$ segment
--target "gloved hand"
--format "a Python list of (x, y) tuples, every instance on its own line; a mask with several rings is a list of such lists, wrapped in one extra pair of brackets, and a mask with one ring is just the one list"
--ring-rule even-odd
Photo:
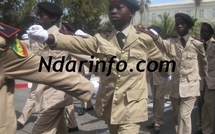
[(86, 33), (85, 34), (82, 30), (78, 29), (75, 33), (76, 36), (80, 36), (84, 38), (86, 38), (90, 37), (90, 35)]
[(156, 40), (158, 38), (158, 34), (155, 30), (151, 29), (148, 29), (144, 27), (140, 26), (139, 26), (137, 30), (147, 34), (152, 37), (153, 40)]
[(168, 83), (169, 82), (172, 80), (172, 76), (170, 75), (167, 79)]
[(32, 26), (26, 31), (28, 35), (28, 36), (30, 39), (40, 43), (44, 43), (48, 38), (48, 32), (45, 30), (44, 30), (42, 26), (38, 25), (34, 25)]

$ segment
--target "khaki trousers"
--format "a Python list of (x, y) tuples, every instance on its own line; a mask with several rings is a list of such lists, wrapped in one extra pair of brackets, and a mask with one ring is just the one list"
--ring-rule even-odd
[[(81, 102), (81, 107), (84, 108), (89, 108), (93, 106), (91, 99), (90, 100), (86, 102), (82, 101)], [(91, 75), (87, 76), (84, 77), (87, 78), (89, 81), (91, 77)]]
[(66, 123), (64, 116), (65, 109), (63, 108), (49, 108), (47, 109), (42, 109), (38, 116), (37, 120), (36, 121), (32, 130), (32, 134), (68, 134), (67, 130)]
[(19, 79), (28, 81), (36, 83), (40, 83), (51, 86), (57, 89), (60, 89), (65, 92), (79, 99), (83, 99), (83, 100), (87, 101), (91, 98), (93, 91), (93, 84), (81, 75), (77, 73), (71, 72), (69, 73), (64, 70), (63, 72), (54, 72), (53, 70), (47, 71), (43, 65), (42, 68), (43, 68), (41, 72), (38, 72), (40, 61), (40, 57), (33, 54), (32, 52), (28, 51), (28, 57), (21, 57), (16, 54), (12, 49), (8, 48), (8, 50), (2, 51), (0, 46), (0, 104), (0, 134), (15, 134), (17, 125), (16, 122), (16, 117), (14, 107), (14, 102), (13, 98), (14, 94), (14, 79)]
[(214, 120), (214, 106), (215, 90), (213, 89), (208, 89), (207, 85), (205, 83), (204, 90), (205, 90), (204, 93), (204, 103), (202, 107), (202, 113), (201, 117), (202, 121), (202, 130), (203, 134), (212, 134), (215, 127)]
[(110, 120), (107, 120), (107, 123), (110, 134), (139, 134), (140, 127), (141, 123), (127, 124), (118, 124), (116, 125), (110, 124)]
[(70, 105), (65, 107), (65, 117), (67, 118), (68, 122), (67, 127), (72, 128), (78, 127), (78, 123), (77, 123), (74, 111), (74, 104)]
[(17, 123), (16, 122), (16, 117), (13, 102), (14, 104), (14, 80), (5, 79), (4, 82), (5, 80), (4, 84), (0, 87), (0, 134), (15, 134), (16, 132)]
[(192, 127), (191, 120), (191, 114), (194, 106), (195, 100), (196, 102), (196, 97), (176, 98), (178, 99), (171, 97), (170, 99), (172, 104), (173, 112), (173, 116), (175, 123), (176, 133), (179, 134), (191, 134)]
[[(18, 117), (18, 121), (24, 125), (26, 123), (34, 109), (35, 109), (35, 99), (38, 97), (35, 97), (35, 95), (36, 89), (43, 90), (47, 89), (48, 86), (41, 84), (36, 84), (34, 83), (31, 90), (29, 98), (27, 100), (25, 105), (19, 118)], [(65, 115), (68, 121), (68, 127), (73, 128), (77, 127), (78, 125), (75, 117), (74, 110), (74, 105), (72, 104), (65, 107)], [(39, 97), (40, 99), (44, 97)], [(67, 101), (66, 99), (65, 102)], [(73, 103), (72, 101), (71, 103)], [(42, 101), (41, 102), (42, 104)]]
[[(34, 105), (36, 104), (35, 101), (37, 97), (35, 97), (36, 93), (36, 89), (38, 88), (42, 89), (41, 88), (47, 87), (45, 85), (33, 83), (30, 93), (29, 97), (26, 101), (24, 108), (23, 107), (22, 112), (19, 118), (18, 117), (18, 121), (24, 125), (26, 123), (34, 109), (35, 109), (36, 106)], [(41, 96), (40, 98), (42, 98)], [(40, 103), (39, 105), (41, 105)]]

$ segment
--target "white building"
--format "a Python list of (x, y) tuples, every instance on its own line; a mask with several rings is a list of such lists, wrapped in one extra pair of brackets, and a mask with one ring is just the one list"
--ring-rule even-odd
[[(164, 12), (170, 13), (171, 16), (174, 16), (176, 13), (181, 12), (185, 13), (191, 16), (195, 16), (195, 12), (196, 8), (195, 5), (194, 0), (186, 2), (176, 2), (160, 4), (153, 4), (149, 5), (148, 12), (146, 9), (142, 16), (139, 15), (141, 14), (137, 11), (135, 16), (132, 20), (132, 24), (135, 25), (141, 24), (140, 23), (140, 17), (142, 17), (142, 24), (146, 26), (147, 26), (151, 25), (151, 21), (154, 20), (159, 20), (158, 15), (161, 14), (166, 13)], [(203, 0), (200, 7), (197, 8), (196, 17), (197, 18), (202, 21), (207, 21), (211, 22), (215, 24), (215, 0)], [(108, 21), (108, 20), (107, 16), (103, 16), (102, 22)]]
[[(155, 4), (149, 5), (149, 7), (148, 12), (146, 9), (142, 16), (139, 15), (141, 14), (138, 12), (136, 12), (136, 14), (132, 22), (135, 25), (140, 24), (140, 16), (141, 18), (142, 17), (142, 24), (148, 26), (150, 25), (152, 20), (159, 20), (159, 18), (157, 17), (159, 14), (168, 13), (172, 16), (174, 16), (176, 13), (181, 12), (185, 13), (191, 16), (195, 16), (195, 11), (196, 9), (194, 1), (189, 1), (187, 2), (177, 2), (161, 4)], [(197, 8), (196, 17), (197, 18), (202, 21), (207, 21), (211, 22), (215, 24), (215, 0), (203, 0), (203, 1), (200, 6), (200, 7)]]

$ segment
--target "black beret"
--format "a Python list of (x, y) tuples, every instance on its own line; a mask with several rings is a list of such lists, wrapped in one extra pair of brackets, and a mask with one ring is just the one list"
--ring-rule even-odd
[(178, 17), (180, 17), (184, 19), (186, 23), (190, 26), (190, 29), (193, 25), (194, 27), (194, 23), (192, 19), (189, 15), (182, 13), (178, 13), (176, 14), (175, 15), (175, 19)]
[(161, 28), (157, 26), (153, 25), (147, 28), (150, 29), (152, 29), (155, 30), (159, 35), (161, 31)]
[(207, 22), (203, 22), (201, 26), (203, 27), (204, 26), (208, 27), (212, 35), (213, 33), (214, 35), (214, 30), (212, 26), (208, 23)]
[(4, 37), (9, 38), (11, 37), (20, 31), (19, 29), (13, 27), (8, 25), (1, 22), (0, 23), (0, 35)]
[(75, 32), (75, 28), (69, 23), (62, 22), (64, 23), (61, 23), (65, 26), (68, 31)]
[(60, 8), (61, 7), (56, 4), (49, 2), (41, 2), (37, 4), (37, 8), (38, 7), (48, 12), (49, 13), (53, 14), (57, 16), (59, 16), (63, 15), (63, 10)]
[(137, 0), (109, 0), (111, 4), (113, 2), (118, 2), (124, 4), (130, 9), (134, 11), (138, 11), (139, 10), (139, 6), (137, 2), (135, 1)]

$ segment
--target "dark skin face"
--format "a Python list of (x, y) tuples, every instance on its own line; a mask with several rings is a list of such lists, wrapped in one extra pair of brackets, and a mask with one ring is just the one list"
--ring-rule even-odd
[(190, 28), (188, 24), (187, 24), (185, 20), (184, 22), (184, 19), (180, 17), (177, 17), (175, 20), (175, 29), (180, 36), (186, 36), (184, 35), (188, 34)]
[(47, 30), (48, 29), (54, 25), (56, 24), (58, 18), (56, 17), (58, 16), (51, 15), (47, 12), (44, 10), (40, 8), (38, 8), (36, 18), (35, 23), (42, 26), (43, 28)]
[(200, 35), (202, 40), (203, 38), (204, 41), (208, 41), (211, 37), (212, 35), (208, 27), (206, 26), (201, 26)]
[(114, 26), (118, 31), (121, 31), (125, 29), (130, 23), (131, 18), (133, 17), (135, 13), (130, 11), (128, 7), (123, 4), (119, 3), (115, 2), (117, 3), (114, 2), (109, 5), (109, 14), (108, 12), (109, 19)]

